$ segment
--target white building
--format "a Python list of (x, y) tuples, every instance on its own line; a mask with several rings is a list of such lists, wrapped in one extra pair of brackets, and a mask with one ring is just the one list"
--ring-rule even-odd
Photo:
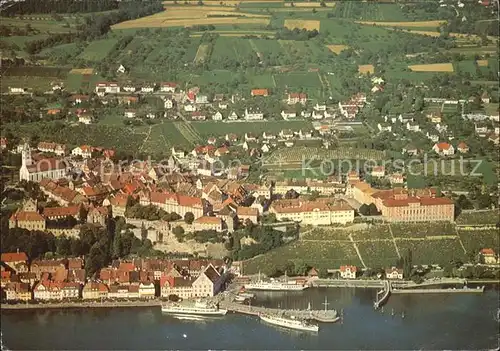
[(340, 267), (340, 274), (341, 278), (346, 279), (356, 279), (357, 267), (355, 266), (346, 265)]
[(245, 120), (263, 120), (264, 118), (264, 117), (263, 113), (258, 110), (252, 110), (247, 108), (246, 110), (245, 108), (245, 117), (244, 115)]
[(223, 118), (223, 116), (221, 112), (219, 111), (217, 111), (212, 117), (213, 120), (216, 121), (221, 121)]

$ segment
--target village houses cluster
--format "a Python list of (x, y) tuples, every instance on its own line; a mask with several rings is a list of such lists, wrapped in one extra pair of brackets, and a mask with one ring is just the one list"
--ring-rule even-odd
[(221, 289), (224, 282), (225, 264), (222, 260), (185, 259), (173, 260), (147, 259), (137, 259), (126, 261), (115, 260), (109, 267), (102, 268), (99, 273), (92, 277), (87, 277), (84, 267), (84, 258), (72, 258), (49, 260), (34, 260), (30, 261), (24, 252), (1, 253), (1, 283), (2, 299), (9, 301), (67, 301), (71, 300), (136, 299), (148, 300), (158, 298), (168, 298), (172, 295), (182, 298), (189, 298), (210, 297), (216, 295)]

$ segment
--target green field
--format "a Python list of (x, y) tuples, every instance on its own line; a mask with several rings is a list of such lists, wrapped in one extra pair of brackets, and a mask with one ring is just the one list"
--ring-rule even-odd
[(307, 242), (299, 241), (276, 249), (264, 255), (245, 261), (245, 272), (249, 274), (267, 270), (271, 267), (279, 267), (283, 265), (289, 260), (293, 260), (299, 258), (303, 258), (306, 263), (317, 268), (337, 268), (341, 265), (349, 264), (361, 266), (361, 263), (352, 244), (348, 243), (328, 242)]
[(91, 42), (79, 56), (81, 58), (90, 61), (99, 61), (103, 59), (107, 56), (109, 52), (117, 42), (117, 39), (104, 39)]
[(500, 249), (500, 239), (499, 234), (497, 229), (492, 229), (490, 230), (478, 230), (472, 231), (458, 230), (459, 236), (464, 246), (468, 252), (477, 253), (484, 248), (491, 248), (497, 253)]

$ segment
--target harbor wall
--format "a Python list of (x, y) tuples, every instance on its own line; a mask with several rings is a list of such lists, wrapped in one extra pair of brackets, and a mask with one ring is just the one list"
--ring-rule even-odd
[(157, 300), (152, 301), (132, 301), (114, 302), (110, 301), (96, 302), (75, 302), (53, 303), (48, 303), (28, 304), (24, 303), (10, 304), (1, 304), (0, 307), (1, 310), (19, 310), (42, 309), (51, 309), (84, 308), (110, 308), (133, 307), (148, 307), (161, 306), (161, 301)]
[(470, 288), (468, 289), (394, 289), (390, 292), (393, 294), (428, 294), (447, 293), (445, 294), (452, 293), (483, 293), (485, 289), (476, 289)]
[(362, 280), (328, 279), (318, 279), (311, 282), (313, 287), (348, 287), (371, 288), (380, 288), (384, 287), (383, 281), (377, 280)]

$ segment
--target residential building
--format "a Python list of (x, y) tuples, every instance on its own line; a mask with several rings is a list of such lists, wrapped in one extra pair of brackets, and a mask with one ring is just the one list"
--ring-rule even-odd
[(217, 111), (212, 117), (213, 120), (216, 121), (221, 121), (223, 118), (223, 116), (221, 112), (219, 111)]
[(322, 225), (343, 224), (352, 223), (354, 219), (354, 209), (346, 202), (342, 200), (338, 201), (330, 198), (323, 198), (313, 201), (309, 201), (300, 199), (280, 200), (274, 201), (269, 208), (269, 213), (275, 213), (277, 220), (291, 220), (299, 222), (303, 224), (318, 225)]
[(108, 298), (109, 289), (107, 285), (103, 283), (99, 282), (95, 282), (89, 281), (84, 286), (82, 290), (82, 298), (85, 300), (95, 300), (104, 299)]
[(264, 115), (260, 110), (256, 109), (255, 110), (246, 108), (245, 110), (245, 114), (244, 116), (245, 120), (260, 120), (264, 119)]
[(370, 174), (372, 177), (381, 178), (385, 176), (385, 167), (383, 166), (374, 166)]
[(432, 147), (433, 151), (442, 156), (450, 156), (454, 155), (455, 151), (453, 146), (451, 144), (444, 142), (439, 142), (441, 143), (437, 143)]
[(291, 119), (296, 118), (296, 114), (295, 110), (282, 110), (281, 113), (281, 115), (284, 120), (288, 120)]
[(109, 215), (110, 217), (109, 208), (104, 206), (99, 206), (101, 207), (91, 207), (87, 215), (87, 223), (97, 224), (102, 226), (106, 226)]
[(53, 300), (72, 299), (76, 299), (80, 297), (80, 284), (76, 283), (64, 282), (55, 282), (46, 280), (38, 283), (33, 289), (34, 300)]
[(167, 109), (172, 109), (174, 105), (173, 100), (169, 98), (166, 98), (164, 101), (164, 108)]
[(177, 84), (173, 82), (163, 82), (165, 83), (161, 83), (160, 88), (160, 92), (173, 93), (174, 93), (177, 87)]
[(87, 125), (92, 123), (92, 116), (88, 114), (82, 114), (78, 116), (78, 122)]
[(30, 284), (26, 283), (18, 282), (12, 282), (8, 283), (3, 288), (5, 293), (5, 297), (7, 301), (30, 301), (32, 298), (32, 293), (30, 289)]
[(179, 297), (183, 299), (187, 299), (193, 297), (193, 283), (195, 280), (195, 278), (186, 276), (179, 277), (163, 276), (160, 280), (161, 297), (169, 297), (170, 295), (174, 295)]
[(500, 263), (500, 260), (498, 259), (497, 258), (494, 250), (490, 248), (483, 248), (482, 250), (481, 248), (480, 254), (485, 264), (495, 264)]
[(404, 182), (404, 178), (402, 174), (398, 173), (395, 173), (390, 175), (389, 179), (392, 185), (393, 184), (403, 184)]
[(1, 256), (0, 261), (5, 263), (6, 264), (17, 273), (23, 273), (28, 271), (28, 258), (25, 252), (19, 252), (19, 249), (17, 252), (9, 253), (2, 253)]
[(80, 156), (85, 159), (90, 158), (92, 157), (93, 147), (92, 147), (88, 145), (83, 145), (75, 148), (71, 151), (71, 155), (76, 156)]
[(222, 281), (221, 276), (214, 267), (210, 264), (196, 279), (192, 284), (194, 297), (211, 297), (216, 295), (220, 290), (223, 282)]
[(298, 103), (305, 105), (307, 101), (307, 94), (303, 93), (290, 93), (289, 95), (288, 93), (287, 104), (290, 105), (294, 105)]
[(139, 297), (143, 299), (154, 299), (155, 297), (155, 286), (153, 282), (151, 281), (144, 281), (146, 282), (141, 282), (139, 285)]
[(385, 275), (386, 279), (393, 280), (402, 280), (403, 278), (403, 270), (395, 267), (393, 267), (385, 269)]
[(346, 266), (342, 265), (344, 266), (340, 266), (340, 274), (341, 278), (346, 279), (356, 279), (357, 269), (357, 267), (356, 266), (344, 265)]
[(38, 230), (39, 231), (44, 231), (46, 228), (46, 221), (44, 217), (35, 211), (16, 211), (9, 219), (9, 228), (21, 228), (26, 229), (30, 231)]
[(251, 96), (260, 96), (267, 97), (269, 94), (269, 90), (267, 89), (252, 89), (251, 92)]
[(205, 95), (198, 94), (195, 98), (195, 103), (198, 104), (207, 104), (208, 102), (208, 97)]
[(202, 216), (198, 218), (193, 222), (193, 230), (197, 231), (208, 230), (214, 230), (218, 232), (222, 232), (222, 222), (221, 218), (209, 216)]
[(236, 213), (239, 220), (244, 223), (247, 219), (251, 221), (252, 223), (257, 224), (259, 219), (259, 212), (257, 208), (247, 207), (243, 206), (239, 206), (236, 210)]
[(129, 109), (124, 111), (124, 117), (127, 118), (134, 118), (138, 115), (137, 114), (136, 110), (133, 109)]
[(113, 82), (101, 82), (96, 84), (95, 92), (99, 95), (101, 96), (105, 93), (106, 94), (115, 94), (120, 93), (120, 87), (117, 83)]
[(469, 152), (469, 148), (468, 145), (463, 142), (460, 142), (457, 146), (457, 150), (461, 153), (465, 153)]

